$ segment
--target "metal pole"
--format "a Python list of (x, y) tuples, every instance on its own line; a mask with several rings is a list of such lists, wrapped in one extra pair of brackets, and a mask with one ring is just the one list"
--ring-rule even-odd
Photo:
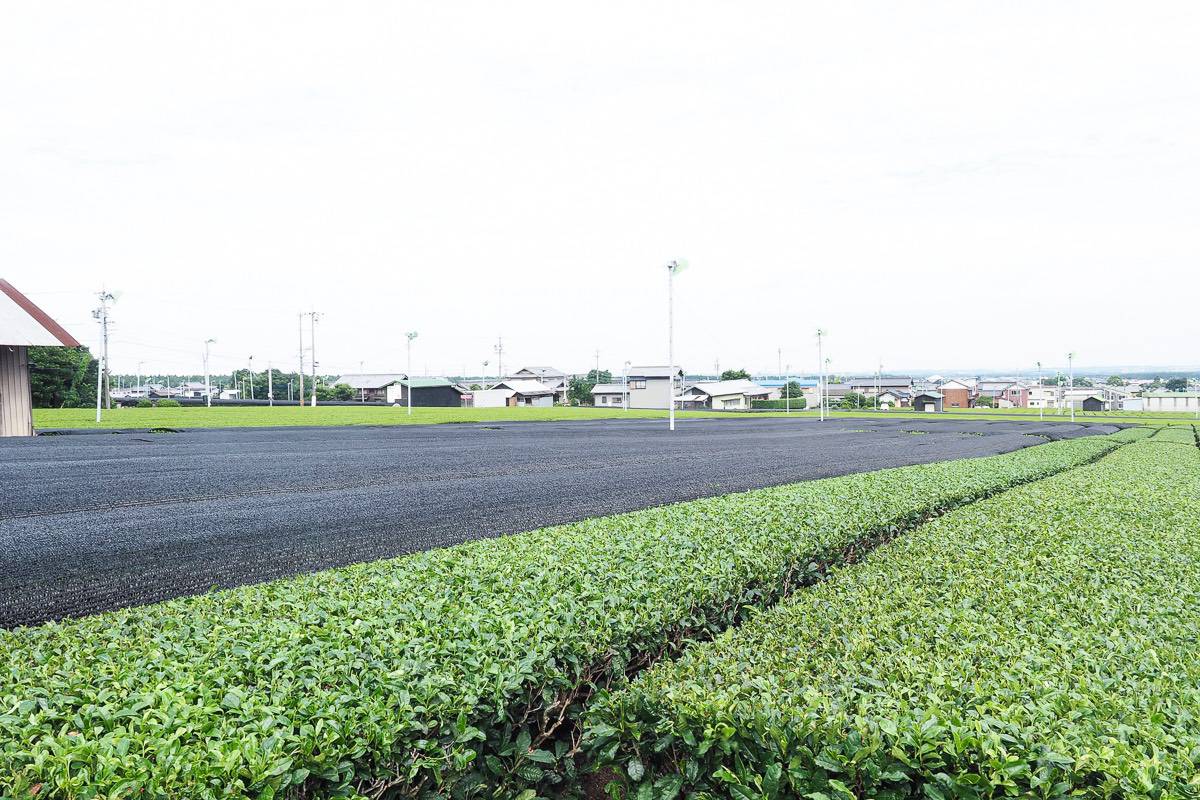
[(317, 406), (317, 363), (315, 347), (315, 324), (318, 314), (314, 311), (310, 311), (310, 342), (311, 346), (312, 378), (311, 407)]
[(668, 341), (669, 411), (669, 430), (675, 431), (675, 403), (673, 341), (673, 279), (675, 271), (675, 261), (668, 265)]
[(623, 399), (623, 410), (627, 411), (629, 408), (628, 381), (628, 372), (632, 362), (626, 361), (623, 366), (623, 391), (622, 395)]
[(1069, 371), (1068, 386), (1068, 403), (1070, 407), (1070, 418), (1073, 423), (1075, 420), (1075, 411), (1073, 397), (1073, 353), (1069, 353), (1068, 356)]
[(784, 373), (785, 387), (785, 413), (790, 415), (790, 364), (788, 364)]
[(253, 356), (249, 356), (248, 360), (249, 394), (249, 399), (254, 400), (254, 375), (252, 366)]
[(304, 313), (298, 314), (299, 322), (299, 369), (298, 376), (299, 380), (298, 387), (298, 392), (299, 404), (302, 408), (305, 404), (304, 399), (305, 395), (304, 388), (304, 365), (303, 326), (303, 319)]
[(273, 407), (273, 379), (271, 362), (268, 362), (268, 395), (269, 407)]
[(215, 342), (214, 338), (205, 340), (204, 366), (205, 372), (205, 389), (206, 407), (211, 408), (211, 385), (209, 363), (209, 348), (211, 343)]
[(819, 418), (822, 423), (825, 419), (825, 386), (824, 365), (822, 349), (822, 341), (823, 331), (819, 328), (817, 331), (818, 355), (819, 368), (818, 389)]
[(406, 393), (407, 397), (407, 413), (410, 417), (412, 413), (412, 405), (413, 383), (411, 364), (411, 350), (412, 342), (418, 335), (416, 331), (411, 331), (406, 334), (407, 340), (407, 358), (408, 362), (407, 369), (408, 372), (407, 379), (408, 384)]
[[(137, 369), (137, 388), (140, 390), (144, 390), (142, 382), (142, 367), (145, 362), (139, 361)], [(148, 398), (148, 390), (146, 390), (144, 395)]]

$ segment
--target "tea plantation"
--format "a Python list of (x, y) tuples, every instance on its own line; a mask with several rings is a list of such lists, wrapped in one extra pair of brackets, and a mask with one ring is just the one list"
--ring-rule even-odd
[(644, 673), (629, 688), (601, 701), (591, 716), (589, 746), (603, 762), (617, 766), (630, 796), (770, 798), (1195, 797), (1200, 791), (1200, 458), (1193, 431), (1179, 428), (1125, 448), (1097, 463), (954, 510), (783, 602), (739, 629)]
[(627, 797), (989, 797), (1007, 794), (1181, 797), (1198, 746), (1195, 649), (1200, 458), (1191, 428), (1058, 441), (998, 456), (880, 471), (687, 502), (59, 623), (0, 632), (0, 797), (508, 797), (597, 796), (601, 785)]

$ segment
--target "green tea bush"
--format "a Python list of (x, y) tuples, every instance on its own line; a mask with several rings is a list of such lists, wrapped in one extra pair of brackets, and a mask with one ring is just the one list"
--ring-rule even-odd
[(952, 511), (763, 613), (739, 629), (686, 652), (680, 660), (645, 671), (626, 689), (594, 703), (588, 742), (602, 762), (619, 767), (624, 796), (728, 798), (977, 798), (1016, 797), (1195, 798), (1200, 789), (1200, 450), (1158, 444), (1176, 437), (1160, 434), (1082, 468)]
[(0, 633), (0, 796), (202, 798), (367, 794), (414, 798), (428, 792), (467, 797), (486, 785), (499, 796), (516, 796), (525, 786), (547, 791), (575, 774), (581, 706), (595, 691), (608, 689), (661, 656), (678, 653), (690, 640), (708, 638), (882, 540), (950, 507), (1094, 460), (1136, 434), (1126, 433), (1046, 444), (995, 457), (916, 466), (790, 485), (666, 506), (54, 624)]
[(171, 398), (165, 398), (157, 401), (156, 406), (159, 408), (179, 408), (183, 406), (179, 401)]
[(135, 407), (140, 408), (152, 408), (155, 404), (148, 398), (141, 398), (136, 402)]

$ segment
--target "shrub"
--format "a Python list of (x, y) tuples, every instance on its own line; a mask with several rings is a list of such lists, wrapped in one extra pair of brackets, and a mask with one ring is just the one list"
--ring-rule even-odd
[(1157, 798), (1196, 796), (1200, 746), (1200, 662), (1195, 651), (1200, 618), (1200, 455), (1194, 447), (1168, 447), (1174, 436), (1161, 434), (1096, 463), (948, 513), (810, 590), (795, 595), (736, 631), (688, 651), (679, 661), (652, 669), (594, 708), (589, 743), (605, 762), (620, 766), (630, 796), (653, 798), (689, 793), (704, 797), (953, 798), (1086, 796)]
[(166, 398), (161, 400), (157, 401), (157, 407), (162, 408), (177, 408), (181, 407), (181, 403), (177, 400), (169, 398)]
[(150, 399), (146, 398), (140, 398), (136, 403), (136, 408), (151, 408), (155, 405)]
[(988, 458), (923, 465), (790, 485), (656, 508), (76, 620), (0, 633), (0, 790), (24, 798), (39, 784), (41, 796), (114, 796), (128, 790), (147, 797), (202, 798), (384, 791), (403, 798), (427, 792), (464, 795), (485, 783), (507, 797), (530, 785), (545, 791), (574, 774), (580, 708), (590, 695), (696, 638), (707, 638), (874, 544), (946, 508), (1089, 461), (1116, 447), (1127, 434), (1056, 442)]

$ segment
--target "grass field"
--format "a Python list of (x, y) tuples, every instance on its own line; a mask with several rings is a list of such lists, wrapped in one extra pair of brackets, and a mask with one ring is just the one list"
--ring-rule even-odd
[[(666, 411), (567, 407), (539, 408), (414, 408), (411, 417), (404, 408), (369, 406), (319, 406), (315, 407), (250, 407), (116, 408), (104, 412), (102, 423), (96, 423), (93, 409), (35, 409), (34, 424), (39, 431), (56, 429), (195, 428), (288, 426), (388, 425), (523, 421), (554, 421), (664, 418)], [(1019, 409), (991, 410), (954, 410), (938, 415), (906, 411), (834, 410), (831, 418), (983, 419), (1001, 421), (1038, 421), (1037, 410)], [(1076, 421), (1122, 423), (1154, 426), (1189, 425), (1196, 423), (1194, 415), (1144, 412), (1076, 412)], [(774, 411), (748, 413), (728, 412), (681, 411), (676, 414), (680, 419), (714, 417), (733, 419), (772, 417), (812, 418), (818, 416), (817, 411), (794, 411), (789, 415)], [(1045, 421), (1069, 421), (1069, 415), (1046, 412)]]
[[(545, 408), (414, 408), (410, 417), (405, 408), (370, 406), (318, 406), (314, 408), (293, 406), (269, 407), (249, 407), (115, 408), (104, 412), (102, 422), (96, 423), (94, 409), (35, 409), (34, 426), (37, 430), (109, 428), (189, 428), (299, 426), (386, 425), (460, 423), (506, 421), (567, 421), (576, 420), (665, 418), (666, 411), (559, 407)], [(718, 412), (677, 412), (678, 417), (732, 416)]]

